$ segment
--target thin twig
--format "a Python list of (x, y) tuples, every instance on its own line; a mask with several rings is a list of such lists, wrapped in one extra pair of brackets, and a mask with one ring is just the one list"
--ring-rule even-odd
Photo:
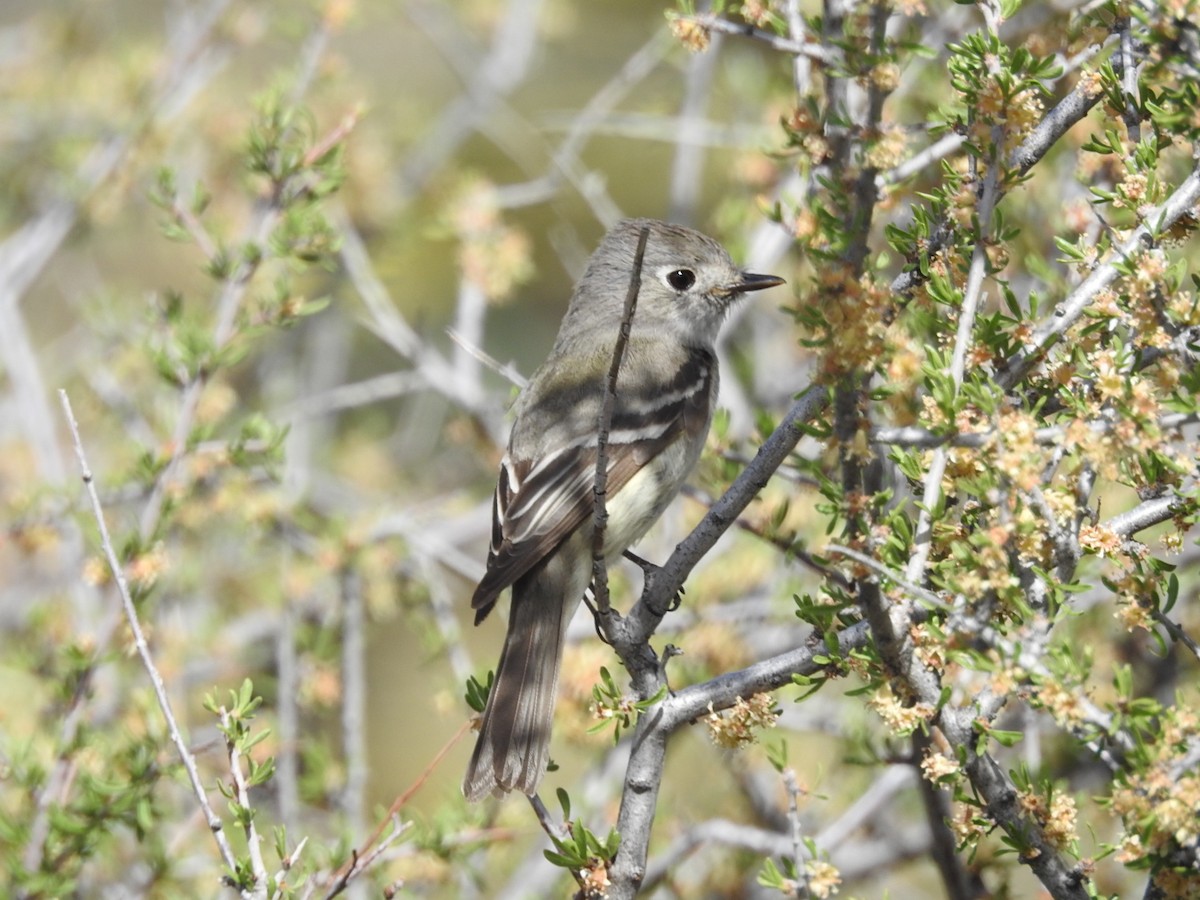
[(633, 266), (620, 327), (614, 347), (612, 359), (605, 385), (605, 392), (598, 424), (596, 454), (596, 467), (593, 490), (594, 502), (592, 550), (593, 556), (593, 595), (597, 609), (604, 614), (610, 612), (607, 569), (604, 551), (604, 541), (608, 516), (606, 503), (607, 495), (607, 446), (616, 398), (618, 376), (629, 338), (640, 286), (642, 266), (649, 235), (649, 226), (643, 226), (640, 231), (633, 261)]
[(836, 56), (828, 47), (814, 43), (801, 43), (791, 38), (781, 36), (754, 26), (748, 23), (731, 21), (710, 12), (682, 18), (690, 18), (698, 27), (721, 33), (749, 38), (762, 43), (773, 50), (804, 57), (827, 65), (836, 62)]
[[(999, 166), (1003, 132), (1001, 126), (992, 126), (992, 152), (984, 182), (978, 215), (978, 233), (964, 290), (950, 367), (950, 371), (955, 397), (962, 391), (966, 355), (973, 333), (977, 309), (980, 303), (987, 259), (986, 247), (991, 235), (993, 214), (1000, 197)], [(915, 584), (921, 581), (932, 545), (932, 517), (940, 494), (948, 456), (943, 445), (934, 450), (924, 481), (922, 497), (914, 539), (914, 546), (905, 573), (908, 581)]]
[(244, 817), (244, 828), (247, 850), (255, 883), (258, 888), (257, 895), (265, 898), (269, 878), (262, 853), (261, 839), (254, 821), (255, 816), (248, 814), (252, 808), (248, 785), (242, 767), (242, 754), (233, 736), (235, 727), (227, 709), (223, 705), (219, 711), (221, 724), (226, 736), (226, 746), (230, 772), (237, 803), (247, 813)]
[(120, 594), (126, 619), (133, 635), (136, 649), (149, 677), (173, 743), (186, 771), (193, 790), (208, 825), (214, 836), (223, 861), (230, 871), (236, 871), (236, 859), (224, 834), (222, 822), (210, 805), (194, 759), (178, 727), (163, 680), (154, 662), (143, 633), (136, 608), (132, 599), (124, 572), (113, 546), (90, 468), (87, 461), (76, 420), (66, 391), (61, 388), (58, 392), (65, 417), (69, 426), (82, 477), (99, 531), (103, 551)]
[[(770, 529), (743, 516), (738, 516), (734, 523), (737, 528), (769, 544), (824, 578), (829, 579), (843, 588), (848, 589), (852, 586), (850, 581), (840, 572), (822, 562), (803, 547), (798, 539), (771, 533)], [(691, 485), (685, 485), (682, 490), (683, 494), (695, 500), (710, 510), (717, 500), (706, 492)]]
[(367, 853), (361, 855), (357, 850), (353, 851), (349, 865), (337, 878), (324, 896), (325, 900), (331, 900), (346, 890), (351, 881), (371, 866), (391, 844), (397, 840), (411, 828), (411, 822), (402, 822), (395, 814), (383, 824), (392, 824), (392, 831), (378, 841), (377, 845)]
[(365, 639), (366, 615), (361, 577), (350, 567), (344, 567), (338, 575), (339, 593), (342, 616), (342, 663), (343, 691), (341, 707), (342, 739), (346, 770), (340, 805), (351, 833), (357, 833), (364, 827), (367, 774), (367, 754), (365, 741), (367, 688)]
[(951, 607), (947, 602), (932, 592), (911, 583), (901, 573), (893, 571), (874, 558), (848, 547), (835, 544), (830, 544), (825, 547), (826, 552), (843, 556), (872, 570), (879, 576), (895, 584), (918, 600), (940, 610), (950, 611)]
[(538, 794), (534, 793), (527, 798), (544, 832), (554, 841), (560, 840), (565, 831), (565, 826), (561, 826), (555, 822), (551, 814)]
[(375, 846), (381, 839), (388, 824), (393, 823), (414, 794), (422, 787), (441, 762), (471, 728), (471, 720), (466, 720), (434, 756), (430, 762), (409, 787), (394, 800), (384, 816), (360, 849), (354, 851), (351, 858), (334, 873), (335, 884), (345, 884), (366, 866), (360, 865), (362, 860), (374, 858), (376, 851)]
[(447, 336), (467, 353), (518, 388), (523, 388), (528, 384), (528, 379), (520, 373), (512, 363), (502, 363), (475, 344), (469, 341), (462, 335), (452, 328), (446, 328)]

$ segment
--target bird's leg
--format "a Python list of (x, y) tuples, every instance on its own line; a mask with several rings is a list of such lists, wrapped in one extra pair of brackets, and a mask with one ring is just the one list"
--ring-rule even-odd
[(667, 686), (668, 693), (673, 697), (675, 692), (670, 686), (666, 670), (668, 662), (674, 657), (683, 655), (684, 651), (675, 645), (668, 643), (664, 648), (660, 658), (659, 670), (662, 683)]
[[(645, 583), (649, 584), (661, 571), (661, 567), (650, 562), (626, 549), (622, 555), (642, 569)], [(676, 610), (680, 606), (685, 589), (681, 585), (665, 610), (651, 609), (659, 618)]]
[(600, 610), (596, 605), (592, 596), (592, 589), (590, 586), (582, 598), (584, 603), (592, 614), (596, 635), (601, 642), (612, 647), (612, 643), (606, 635), (605, 628), (602, 622), (613, 614), (611, 607), (607, 610)]

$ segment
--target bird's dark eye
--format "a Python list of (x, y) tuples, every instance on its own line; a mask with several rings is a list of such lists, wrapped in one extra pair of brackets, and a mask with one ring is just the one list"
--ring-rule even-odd
[(694, 285), (696, 278), (694, 272), (688, 269), (679, 269), (673, 271), (666, 275), (666, 279), (669, 285), (674, 289), (678, 291), (686, 291)]

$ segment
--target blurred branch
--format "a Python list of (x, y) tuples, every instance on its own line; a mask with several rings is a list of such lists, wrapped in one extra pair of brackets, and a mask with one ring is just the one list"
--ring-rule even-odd
[(339, 805), (345, 817), (351, 835), (360, 832), (365, 822), (368, 767), (366, 744), (366, 705), (367, 701), (366, 654), (366, 612), (361, 577), (349, 566), (340, 571), (338, 577), (342, 627), (341, 650), (342, 675), (341, 718), (343, 752), (345, 756), (346, 774)]
[(408, 361), (428, 388), (441, 394), (475, 418), (488, 432), (496, 443), (500, 443), (501, 421), (487, 401), (463, 376), (444, 356), (414, 331), (399, 311), (377, 273), (358, 230), (343, 210), (338, 216), (338, 229), (342, 237), (341, 260), (350, 279), (369, 316), (365, 326)]
[[(279, 748), (276, 754), (276, 783), (278, 788), (279, 818), (284, 828), (295, 829), (300, 823), (300, 770), (299, 759), (300, 719), (299, 698), (300, 686), (296, 629), (297, 611), (291, 598), (284, 599), (279, 630), (275, 638), (275, 654), (277, 687), (275, 704), (279, 737)], [(285, 551), (282, 555), (281, 580), (293, 555)]]
[[(543, 0), (507, 0), (502, 17), (494, 33), (490, 49), (481, 61), (476, 54), (464, 74), (468, 80), (463, 92), (457, 99), (443, 107), (444, 111), (418, 145), (409, 151), (401, 173), (401, 183), (404, 189), (403, 201), (408, 201), (421, 192), (431, 177), (444, 166), (458, 148), (484, 121), (501, 101), (525, 79), (537, 46), (538, 22)], [(429, 22), (433, 14), (444, 12), (437, 7), (413, 0), (407, 7), (408, 15), (420, 22)], [(463, 35), (457, 34), (454, 49), (458, 51)]]
[(416, 569), (429, 594), (429, 605), (435, 625), (441, 637), (454, 679), (463, 685), (475, 670), (456, 615), (456, 603), (460, 600), (459, 591), (449, 584), (441, 567), (435, 559), (417, 549), (414, 553)]
[(532, 180), (503, 186), (497, 189), (497, 201), (503, 209), (542, 203), (554, 196), (564, 180), (572, 184), (589, 204), (597, 219), (608, 229), (621, 217), (620, 210), (604, 188), (603, 182), (582, 168), (579, 158), (584, 147), (604, 118), (632, 89), (643, 81), (660, 63), (673, 45), (667, 29), (660, 29), (626, 60), (618, 72), (594, 94), (574, 118), (571, 129), (553, 153), (551, 164), (546, 174)]
[(379, 520), (368, 533), (367, 540), (377, 541), (398, 537), (415, 547), (420, 554), (429, 558), (469, 582), (477, 582), (482, 575), (483, 567), (478, 559), (460, 549), (460, 545), (481, 540), (487, 535), (490, 524), (490, 501), (486, 503), (475, 503), (459, 515), (449, 518), (443, 517), (439, 519), (434, 515), (419, 515), (411, 508)]
[(720, 39), (715, 39), (705, 53), (691, 55), (687, 63), (688, 71), (684, 78), (684, 94), (674, 135), (674, 156), (671, 168), (667, 220), (684, 224), (694, 224), (696, 211), (703, 189), (704, 148), (697, 138), (704, 128), (704, 111), (711, 98), (714, 77), (719, 59)]
[(75, 192), (52, 197), (39, 214), (0, 243), (0, 359), (5, 361), (27, 437), (44, 480), (52, 484), (61, 484), (67, 475), (54, 430), (49, 398), (19, 306), (23, 297), (60, 248), (78, 220), (83, 205), (97, 189), (106, 184), (129, 155), (142, 135), (157, 123), (178, 112), (203, 79), (210, 78), (218, 64), (211, 47), (213, 33), (230, 0), (211, 0), (196, 14), (184, 14), (176, 18), (165, 57), (170, 63), (148, 88), (149, 99), (126, 128), (90, 150), (69, 181)]
[(465, 352), (476, 359), (489, 369), (502, 377), (518, 389), (523, 388), (528, 383), (528, 379), (520, 373), (512, 363), (501, 363), (476, 344), (469, 341), (455, 330), (451, 328), (447, 330), (448, 337)]
[[(237, 317), (256, 273), (270, 254), (270, 239), (290, 200), (305, 190), (311, 170), (302, 166), (297, 172), (288, 176), (284, 183), (275, 184), (267, 202), (260, 204), (245, 231), (246, 236), (241, 243), (260, 251), (253, 254), (241, 254), (237, 263), (222, 280), (220, 289), (214, 299), (215, 319), (211, 334), (212, 346), (216, 352), (225, 349), (237, 332)], [(173, 482), (187, 454), (198, 405), (208, 380), (207, 371), (202, 369), (188, 377), (181, 390), (179, 410), (169, 444), (169, 454), (156, 479), (139, 521), (139, 534), (143, 541), (149, 540), (158, 527), (168, 489)], [(314, 27), (303, 47), (294, 82), (289, 91), (290, 103), (297, 104), (309, 87), (331, 37), (329, 22), (322, 19)]]
[(348, 384), (343, 384), (315, 394), (301, 396), (280, 410), (279, 415), (282, 420), (290, 422), (321, 417), (344, 411), (373, 405), (382, 401), (408, 395), (428, 387), (426, 380), (413, 372), (388, 372)]

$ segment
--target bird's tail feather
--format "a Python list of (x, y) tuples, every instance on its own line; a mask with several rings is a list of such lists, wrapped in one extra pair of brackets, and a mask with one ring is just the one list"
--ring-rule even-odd
[(482, 719), (478, 739), (463, 782), (463, 793), (470, 802), (516, 789), (529, 795), (536, 791), (549, 763), (549, 746), (565, 627), (585, 588), (564, 584), (562, 576), (561, 561), (553, 560), (515, 583), (507, 632), (496, 675)]

